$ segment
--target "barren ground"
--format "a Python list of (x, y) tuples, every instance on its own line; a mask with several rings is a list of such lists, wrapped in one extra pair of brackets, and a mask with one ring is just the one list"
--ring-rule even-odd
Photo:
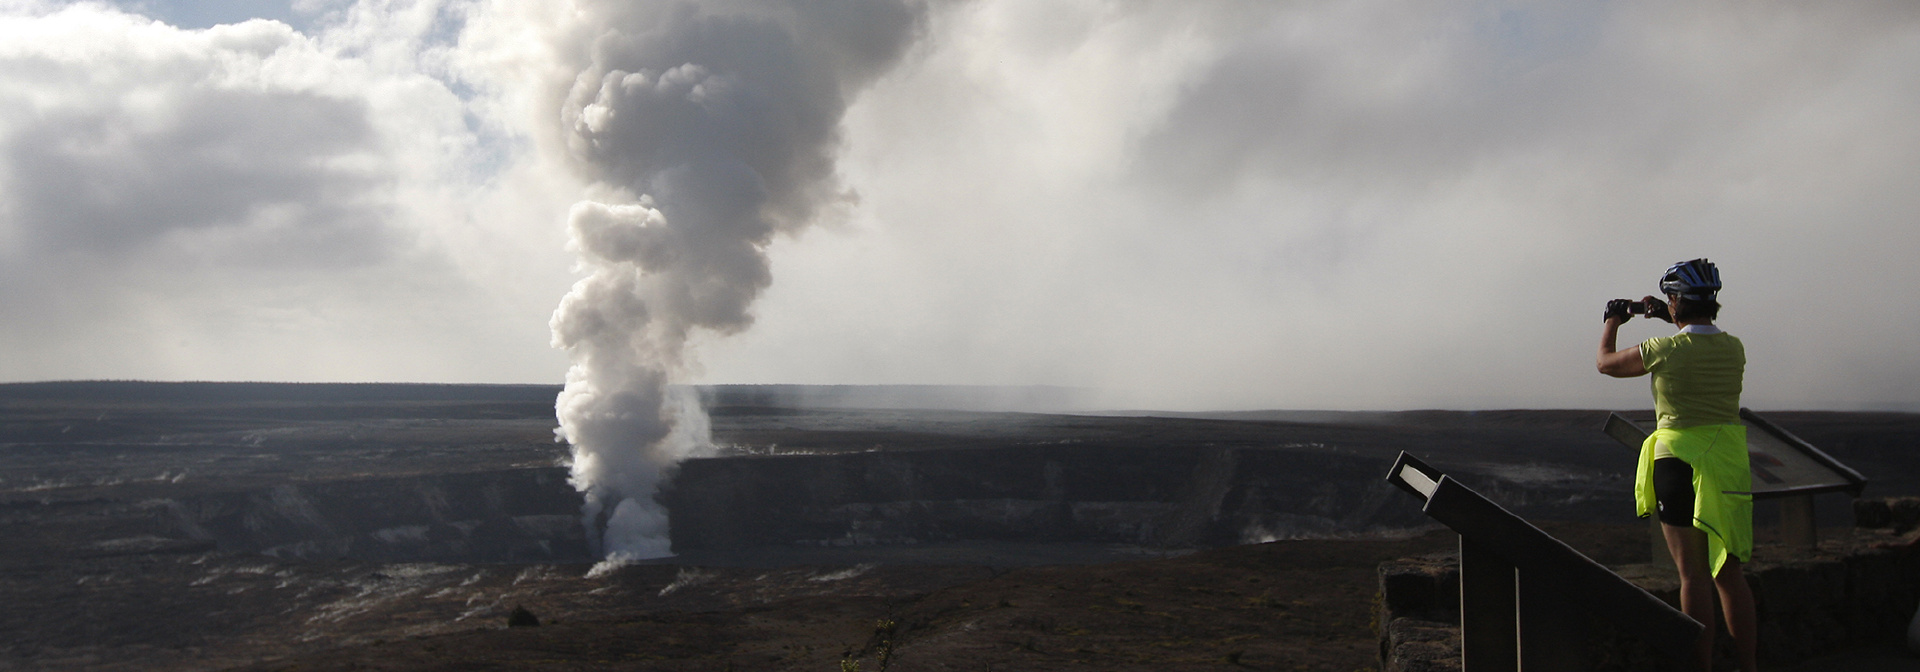
[[(751, 557), (685, 558), (587, 578), (587, 564), (376, 564), (345, 561), (297, 562), (229, 552), (167, 530), (151, 502), (198, 493), (400, 475), (553, 466), (565, 453), (551, 441), (552, 389), (418, 386), (408, 389), (207, 388), (190, 395), (121, 388), (0, 386), (0, 646), (0, 669), (494, 669), (771, 670), (883, 670), (1201, 669), (1362, 670), (1377, 665), (1372, 619), (1376, 564), (1385, 559), (1452, 548), (1456, 539), (1440, 531), (1393, 539), (1311, 539), (1202, 550), (964, 543), (920, 548), (770, 549)], [(1598, 432), (1601, 411), (1363, 414), (1220, 414), (1181, 417), (1075, 416), (904, 410), (789, 409), (720, 405), (714, 414), (715, 440), (739, 455), (1102, 441), (1158, 445), (1293, 445), (1385, 457), (1409, 448), (1439, 466), (1507, 476), (1518, 493), (1530, 482), (1611, 492), (1631, 461)], [(1875, 479), (1868, 496), (1919, 494), (1920, 417), (1902, 414), (1774, 413), (1769, 416)], [(1594, 515), (1538, 523), (1603, 562), (1640, 562), (1647, 549), (1643, 524), (1601, 506)], [(512, 608), (523, 605), (545, 623), (533, 628), (505, 628)], [(1822, 500), (1824, 520), (1844, 522), (1843, 508)]]

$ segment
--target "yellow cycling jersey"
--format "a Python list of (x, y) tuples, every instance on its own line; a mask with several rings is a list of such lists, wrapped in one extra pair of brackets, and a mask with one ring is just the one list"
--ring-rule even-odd
[(1743, 345), (1739, 339), (1727, 333), (1689, 333), (1684, 331), (1671, 336), (1648, 339), (1638, 346), (1646, 369), (1651, 374), (1658, 428), (1680, 428), (1709, 425), (1740, 424), (1739, 401), (1746, 358)]
[(1643, 442), (1635, 483), (1636, 512), (1644, 518), (1655, 511), (1652, 467), (1654, 460), (1670, 457), (1684, 460), (1694, 469), (1694, 526), (1708, 535), (1710, 565), (1716, 576), (1729, 556), (1748, 562), (1753, 548), (1751, 477), (1745, 426), (1738, 415), (1746, 360), (1742, 341), (1709, 325), (1690, 326), (1675, 335), (1645, 340), (1640, 346), (1640, 355), (1651, 377), (1658, 429)]

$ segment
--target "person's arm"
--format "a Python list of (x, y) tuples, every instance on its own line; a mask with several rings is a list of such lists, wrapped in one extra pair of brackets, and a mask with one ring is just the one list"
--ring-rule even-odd
[(1617, 331), (1624, 319), (1617, 317), (1607, 317), (1597, 359), (1597, 369), (1602, 373), (1610, 376), (1622, 378), (1642, 376), (1648, 374), (1640, 349), (1637, 345), (1622, 351), (1616, 351)]

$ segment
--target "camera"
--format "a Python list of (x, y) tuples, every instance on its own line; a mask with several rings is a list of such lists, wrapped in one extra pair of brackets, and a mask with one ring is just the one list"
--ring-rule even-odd
[(1666, 303), (1655, 299), (1636, 301), (1622, 298), (1609, 301), (1607, 307), (1605, 315), (1609, 318), (1631, 319), (1632, 316), (1644, 316), (1648, 318), (1672, 321)]

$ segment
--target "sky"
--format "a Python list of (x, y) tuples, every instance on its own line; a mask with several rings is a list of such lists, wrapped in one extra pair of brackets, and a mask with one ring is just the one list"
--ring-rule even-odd
[[(1920, 76), (1920, 6), (1907, 2), (1329, 2), (1078, 0), (808, 0), (774, 14), (752, 0), (654, 4), (493, 0), (82, 3), (0, 0), (0, 381), (87, 379), (562, 383), (580, 350), (556, 345), (556, 308), (605, 266), (581, 228), (585, 202), (634, 210), (661, 188), (666, 220), (694, 221), (670, 196), (716, 182), (652, 159), (657, 137), (626, 110), (671, 120), (672, 107), (630, 107), (606, 74), (634, 61), (662, 88), (669, 59), (744, 58), (769, 42), (753, 21), (791, 28), (794, 92), (738, 117), (722, 145), (746, 154), (800, 137), (786, 163), (746, 162), (761, 227), (730, 243), (746, 262), (722, 315), (693, 310), (669, 373), (684, 383), (1056, 385), (1087, 389), (1100, 407), (1182, 409), (1642, 408), (1650, 404), (1646, 381), (1606, 379), (1592, 369), (1605, 301), (1651, 294), (1668, 264), (1708, 256), (1726, 280), (1720, 324), (1747, 344), (1746, 404), (1757, 409), (1920, 410)], [(1622, 328), (1627, 343), (1669, 332), (1638, 320)]]

